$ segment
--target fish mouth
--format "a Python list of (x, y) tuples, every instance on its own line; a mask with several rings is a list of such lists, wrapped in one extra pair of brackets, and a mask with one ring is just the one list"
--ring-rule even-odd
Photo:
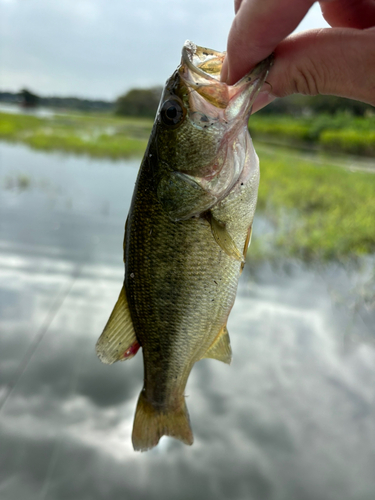
[(195, 80), (203, 79), (202, 83), (211, 80), (215, 82), (220, 81), (220, 73), (225, 56), (225, 52), (220, 52), (207, 48), (199, 46), (190, 41), (186, 41), (182, 49), (182, 59), (181, 64), (189, 69), (192, 74), (191, 76), (195, 76)]
[[(190, 92), (191, 99), (189, 99), (190, 109), (197, 109), (199, 105), (195, 97), (198, 93), (204, 100), (217, 108), (225, 110), (225, 119), (229, 121), (240, 115), (248, 118), (251, 112), (252, 105), (258, 93), (266, 79), (270, 68), (273, 63), (273, 55), (262, 61), (252, 70), (234, 85), (230, 86), (225, 83), (220, 81), (221, 70), (226, 53), (199, 46), (190, 41), (186, 41), (183, 47), (181, 63), (179, 70), (182, 81), (188, 88), (195, 92)], [(200, 99), (200, 107), (202, 102)]]

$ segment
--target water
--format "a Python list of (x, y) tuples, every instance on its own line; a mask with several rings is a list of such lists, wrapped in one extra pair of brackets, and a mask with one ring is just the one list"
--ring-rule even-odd
[(33, 108), (25, 108), (20, 106), (20, 105), (1, 102), (0, 105), (0, 112), (15, 114), (24, 114), (33, 116), (44, 117), (51, 117), (55, 114), (57, 114), (55, 110), (47, 107), (40, 107), (40, 106)]
[(109, 162), (34, 152), (22, 146), (0, 144), (0, 405), (0, 500), (101, 499), (130, 498), (134, 499), (369, 500), (375, 498), (375, 376), (373, 259), (364, 259), (358, 267), (335, 264), (310, 267), (291, 262), (273, 266), (267, 263), (253, 270), (245, 269), (228, 326), (234, 355), (231, 367), (213, 360), (202, 360), (194, 367), (188, 383), (187, 399), (195, 440), (192, 448), (165, 437), (156, 449), (143, 454), (133, 452), (130, 439), (134, 411), (143, 376), (141, 355), (126, 363), (107, 366), (98, 361), (93, 348), (119, 292), (123, 278), (122, 247), (123, 229), (139, 162)]

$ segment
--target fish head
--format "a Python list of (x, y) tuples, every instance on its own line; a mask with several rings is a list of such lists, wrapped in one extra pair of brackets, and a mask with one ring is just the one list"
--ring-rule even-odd
[(199, 214), (211, 207), (228, 193), (240, 176), (245, 162), (248, 140), (247, 124), (255, 98), (265, 80), (272, 62), (272, 57), (261, 62), (248, 74), (234, 85), (230, 86), (219, 80), (225, 53), (198, 46), (187, 40), (182, 50), (181, 64), (166, 82), (157, 113), (155, 125), (156, 134), (155, 138), (156, 152), (161, 178), (161, 184), (158, 189), (159, 197), (163, 204), (174, 197), (180, 196), (185, 187), (189, 190), (190, 203), (196, 203), (191, 199), (201, 198), (194, 208), (186, 209), (183, 216), (175, 215), (174, 219), (185, 218)]

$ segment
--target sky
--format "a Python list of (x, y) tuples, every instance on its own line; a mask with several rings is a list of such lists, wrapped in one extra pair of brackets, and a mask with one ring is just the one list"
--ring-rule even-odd
[[(232, 0), (146, 0), (142, 2), (130, 0), (52, 0), (0, 0), (0, 90), (16, 92), (25, 87), (43, 96), (54, 95), (105, 99), (112, 100), (132, 87), (147, 87), (163, 84), (179, 63), (181, 48), (187, 38), (198, 44), (219, 50), (225, 50), (227, 37), (234, 14)], [(296, 31), (327, 26), (316, 3)]]

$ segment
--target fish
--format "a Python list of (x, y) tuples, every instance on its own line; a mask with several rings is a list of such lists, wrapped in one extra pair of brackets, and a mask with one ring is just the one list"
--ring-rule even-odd
[(183, 45), (181, 63), (165, 84), (148, 144), (140, 167), (126, 224), (123, 248), (125, 268), (124, 284), (110, 317), (96, 345), (96, 352), (102, 362), (108, 364), (131, 359), (142, 348), (144, 368), (144, 384), (139, 396), (134, 419), (132, 438), (134, 450), (145, 451), (155, 447), (163, 435), (174, 437), (189, 446), (194, 442), (185, 398), (185, 387), (194, 364), (204, 358), (212, 358), (230, 364), (232, 356), (227, 321), (235, 300), (239, 278), (243, 268), (251, 236), (259, 182), (259, 163), (247, 127), (252, 105), (266, 78), (272, 62), (272, 56), (261, 62), (248, 74), (232, 87), (220, 81), (220, 71), (226, 54), (188, 42)]

